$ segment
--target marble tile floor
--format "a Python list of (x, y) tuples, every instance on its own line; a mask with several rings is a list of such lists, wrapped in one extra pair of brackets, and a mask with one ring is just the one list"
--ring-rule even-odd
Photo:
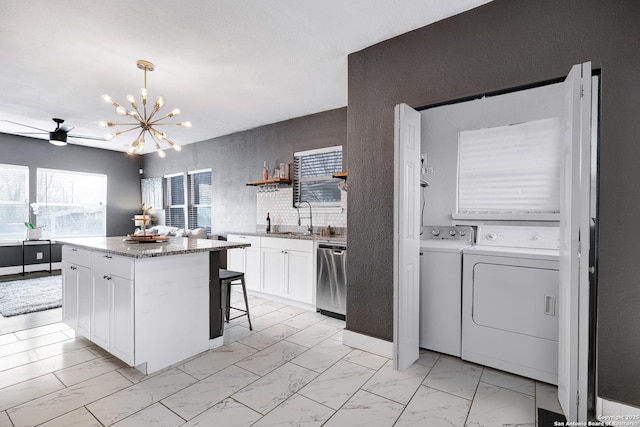
[[(129, 367), (58, 322), (0, 335), (0, 427), (44, 426), (48, 427), (131, 426), (186, 426), (368, 426), (536, 426), (537, 406), (560, 413), (556, 387), (463, 361), (457, 358), (423, 350), (418, 362), (405, 371), (393, 371), (392, 360), (342, 345), (344, 322), (316, 313), (251, 296), (253, 331), (249, 331), (246, 317), (234, 320), (226, 328), (224, 346), (204, 353), (155, 374), (146, 376)], [(233, 302), (240, 304), (240, 295), (235, 293)]]

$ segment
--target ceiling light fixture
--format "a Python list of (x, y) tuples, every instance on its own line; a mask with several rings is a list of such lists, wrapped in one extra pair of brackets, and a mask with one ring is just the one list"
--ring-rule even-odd
[(137, 67), (144, 71), (144, 86), (141, 90), (142, 107), (141, 112), (133, 95), (127, 95), (127, 99), (133, 108), (131, 112), (105, 93), (102, 97), (103, 100), (115, 107), (115, 111), (119, 115), (130, 117), (138, 121), (130, 123), (99, 122), (100, 127), (127, 126), (133, 126), (127, 129), (106, 135), (106, 140), (111, 140), (123, 133), (140, 129), (139, 134), (129, 147), (127, 151), (130, 155), (136, 152), (142, 153), (144, 149), (145, 139), (145, 132), (149, 135), (154, 142), (158, 155), (162, 158), (166, 157), (166, 153), (161, 149), (160, 142), (164, 142), (176, 151), (181, 151), (182, 147), (169, 140), (166, 133), (158, 130), (154, 127), (164, 125), (171, 125), (183, 127), (192, 127), (191, 121), (168, 123), (160, 123), (165, 119), (171, 118), (181, 113), (178, 108), (156, 119), (156, 115), (165, 102), (163, 96), (158, 96), (152, 109), (148, 113), (147, 108), (147, 71), (154, 71), (154, 65), (150, 62), (143, 60), (137, 60)]

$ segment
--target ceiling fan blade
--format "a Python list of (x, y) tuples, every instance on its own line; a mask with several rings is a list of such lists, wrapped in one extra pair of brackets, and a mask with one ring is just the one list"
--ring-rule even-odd
[(68, 134), (68, 137), (75, 138), (92, 140), (103, 141), (107, 141), (107, 139), (103, 137), (98, 137), (82, 135), (70, 134)]
[(67, 133), (71, 131), (75, 127), (66, 125), (61, 125), (59, 128), (59, 130), (64, 132)]
[(42, 132), (48, 133), (50, 131), (32, 126), (16, 122), (8, 120), (0, 120), (0, 121), (8, 123), (11, 123), (16, 125), (38, 130)]
[(42, 135), (50, 133), (46, 131), (44, 132), (15, 132), (16, 135)]

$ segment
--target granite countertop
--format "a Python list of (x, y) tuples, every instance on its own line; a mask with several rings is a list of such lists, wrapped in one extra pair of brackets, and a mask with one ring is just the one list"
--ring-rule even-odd
[(118, 237), (99, 237), (67, 238), (57, 239), (58, 243), (71, 245), (98, 251), (108, 253), (136, 258), (144, 258), (175, 255), (202, 252), (206, 252), (219, 251), (236, 248), (248, 247), (251, 244), (243, 243), (228, 242), (217, 240), (176, 237), (171, 237), (167, 242), (157, 243), (149, 243), (127, 242), (125, 236)]

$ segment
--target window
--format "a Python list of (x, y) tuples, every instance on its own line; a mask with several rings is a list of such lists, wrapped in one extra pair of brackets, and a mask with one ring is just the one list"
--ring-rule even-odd
[(102, 236), (106, 235), (107, 176), (102, 174), (84, 173), (78, 172), (37, 168), (37, 193), (38, 213), (37, 218), (38, 226), (44, 226), (44, 234), (48, 237), (69, 237)]
[(0, 240), (15, 240), (24, 238), (25, 221), (29, 221), (28, 190), (28, 175), (29, 171), (28, 167), (24, 166), (4, 164), (0, 164)]
[(185, 228), (185, 212), (186, 208), (185, 199), (185, 177), (183, 173), (178, 174), (168, 175), (164, 177), (165, 187), (165, 224), (172, 227)]
[(294, 207), (302, 201), (306, 201), (314, 205), (325, 206), (338, 206), (341, 200), (341, 191), (338, 185), (341, 180), (331, 176), (342, 171), (342, 146), (335, 146), (322, 149), (312, 150), (294, 153), (294, 176), (293, 203)]
[(212, 206), (212, 177), (211, 170), (198, 171), (188, 172), (187, 178), (188, 180), (188, 227), (192, 229), (199, 228), (204, 228), (209, 234), (211, 231), (211, 226), (212, 222), (211, 218)]
[(510, 215), (522, 216), (522, 220), (534, 214), (557, 214), (560, 210), (560, 179), (561, 151), (559, 123), (557, 117), (518, 124), (460, 132), (459, 136), (458, 165), (458, 217), (472, 217)]

